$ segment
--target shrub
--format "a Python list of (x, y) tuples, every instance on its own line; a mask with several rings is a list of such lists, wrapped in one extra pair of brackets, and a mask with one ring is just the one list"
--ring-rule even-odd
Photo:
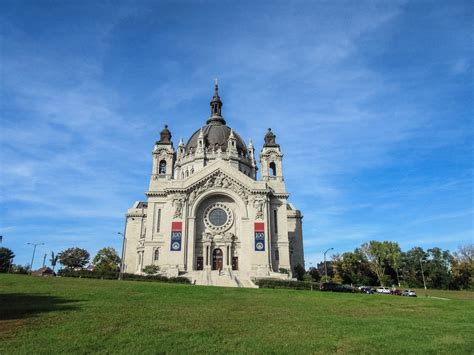
[(160, 269), (159, 266), (155, 265), (148, 265), (143, 268), (143, 272), (144, 272), (148, 275), (152, 275), (157, 273)]
[(311, 289), (315, 290), (319, 290), (319, 284), (315, 283), (303, 281), (281, 280), (275, 279), (257, 279), (254, 283), (260, 287), (260, 288), (287, 289), (312, 290)]
[[(82, 278), (105, 279), (118, 279), (120, 272), (110, 271), (105, 272), (99, 271), (91, 271), (85, 270), (75, 271), (67, 269), (62, 269), (58, 271), (58, 276), (67, 277)], [(121, 275), (123, 280), (136, 281), (156, 281), (172, 283), (191, 284), (190, 280), (184, 277), (173, 277), (169, 278), (165, 276), (159, 275), (143, 275), (129, 274), (125, 273)]]

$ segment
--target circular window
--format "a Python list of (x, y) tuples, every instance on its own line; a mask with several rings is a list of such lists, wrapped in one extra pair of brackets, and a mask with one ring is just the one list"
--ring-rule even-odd
[(204, 222), (207, 228), (217, 232), (221, 232), (225, 231), (229, 229), (233, 222), (233, 214), (229, 207), (222, 203), (214, 203), (206, 208), (204, 212)]
[(219, 227), (225, 224), (227, 220), (227, 213), (221, 208), (216, 208), (209, 212), (209, 221), (214, 225)]

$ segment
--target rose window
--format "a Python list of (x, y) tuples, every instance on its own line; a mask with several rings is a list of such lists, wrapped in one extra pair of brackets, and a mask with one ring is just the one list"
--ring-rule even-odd
[(204, 222), (207, 227), (217, 232), (221, 232), (229, 229), (232, 224), (233, 220), (233, 214), (229, 207), (221, 203), (216, 203), (211, 205), (205, 210), (204, 215)]

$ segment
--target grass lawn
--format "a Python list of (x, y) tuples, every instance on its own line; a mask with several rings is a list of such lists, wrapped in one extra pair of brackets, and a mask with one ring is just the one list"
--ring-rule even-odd
[(286, 290), (221, 288), (146, 282), (120, 281), (62, 278), (39, 278), (28, 276), (0, 274), (0, 354), (29, 353), (154, 353), (161, 352), (182, 353), (189, 352), (220, 353), (225, 352), (326, 353), (330, 352), (381, 353), (429, 353), (472, 354), (474, 347), (474, 301), (470, 292), (440, 292), (447, 300), (421, 297), (413, 298), (383, 295), (347, 294)]

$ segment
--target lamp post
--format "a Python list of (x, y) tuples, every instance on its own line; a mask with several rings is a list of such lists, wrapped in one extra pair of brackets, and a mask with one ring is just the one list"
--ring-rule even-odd
[(427, 297), (427, 289), (426, 282), (423, 269), (422, 263), (422, 259), (420, 257), (420, 264), (422, 275), (424, 285), (425, 293), (425, 297)]
[(26, 243), (29, 245), (33, 245), (34, 247), (33, 251), (32, 258), (30, 266), (31, 272), (33, 269), (33, 264), (35, 255), (36, 247), (39, 245), (44, 245), (44, 243)]
[(125, 234), (121, 232), (117, 232), (117, 234), (121, 235), (123, 238), (122, 251), (121, 262), (119, 276), (119, 280), (122, 280), (123, 275), (124, 261), (124, 257), (125, 239)]
[(334, 248), (331, 248), (327, 249), (324, 253), (324, 263), (325, 271), (325, 275), (326, 281), (325, 279), (326, 283), (328, 279), (327, 270), (326, 255), (328, 251), (333, 250), (334, 250)]

